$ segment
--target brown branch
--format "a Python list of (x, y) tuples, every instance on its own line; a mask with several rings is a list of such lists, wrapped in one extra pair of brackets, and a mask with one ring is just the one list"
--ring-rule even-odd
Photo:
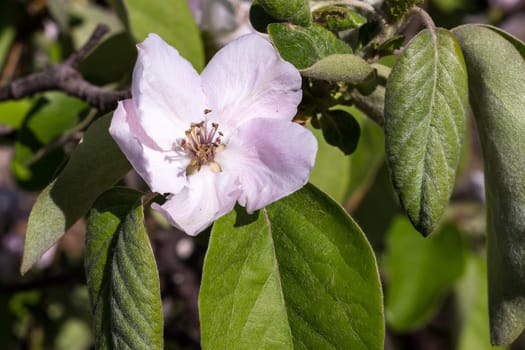
[(77, 51), (72, 54), (62, 63), (50, 66), (44, 70), (13, 81), (0, 87), (0, 101), (15, 100), (30, 96), (36, 93), (53, 90), (60, 90), (71, 96), (81, 99), (103, 112), (111, 110), (115, 108), (119, 100), (130, 98), (130, 91), (109, 91), (86, 81), (78, 71), (76, 67), (98, 43), (103, 36), (110, 30), (106, 25), (98, 25), (86, 43)]

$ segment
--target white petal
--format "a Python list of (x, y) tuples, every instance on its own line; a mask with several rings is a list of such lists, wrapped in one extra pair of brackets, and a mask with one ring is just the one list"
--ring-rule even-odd
[(237, 174), (242, 188), (242, 193), (238, 200), (241, 205), (245, 206), (248, 212), (252, 212), (294, 192), (302, 187), (307, 181), (314, 162), (317, 149), (316, 139), (308, 129), (295, 123), (287, 121), (263, 118), (264, 119), (254, 119), (247, 123), (241, 125), (232, 135), (224, 151), (217, 155), (216, 160), (221, 166), (223, 170)]
[(155, 141), (146, 134), (140, 123), (134, 103), (130, 100), (119, 101), (117, 109), (114, 113), (109, 131), (123, 152), (139, 175), (140, 175), (153, 191), (161, 193), (177, 193), (183, 188), (186, 182), (185, 170), (190, 161), (190, 157), (169, 160), (165, 157), (170, 154), (163, 151)]
[(189, 185), (180, 192), (169, 198), (163, 205), (153, 204), (152, 208), (161, 212), (172, 225), (180, 229), (190, 235), (195, 236), (206, 228), (216, 219), (232, 210), (240, 193), (239, 185), (234, 177), (226, 173), (216, 173), (205, 166), (197, 173), (188, 177), (188, 181)]
[(249, 34), (231, 42), (214, 56), (201, 75), (203, 89), (213, 111), (217, 113), (222, 123), (226, 123), (231, 127), (235, 127), (244, 121), (254, 118), (276, 118), (290, 121), (297, 112), (297, 107), (302, 97), (300, 73), (290, 64), (281, 60), (273, 46), (266, 40), (255, 34)]
[(133, 75), (132, 92), (133, 100), (137, 106), (142, 124), (147, 134), (154, 138), (159, 145), (166, 150), (170, 148), (176, 137), (183, 137), (191, 122), (198, 122), (204, 119), (205, 99), (202, 89), (200, 76), (186, 59), (182, 58), (176, 49), (170, 46), (155, 34), (150, 34), (143, 42), (138, 45), (138, 56)]

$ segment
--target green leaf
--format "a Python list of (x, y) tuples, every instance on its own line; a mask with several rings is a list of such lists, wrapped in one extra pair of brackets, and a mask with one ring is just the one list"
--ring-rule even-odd
[(465, 272), (458, 284), (456, 288), (456, 294), (460, 327), (460, 331), (457, 343), (457, 350), (494, 350), (503, 348), (491, 346), (489, 330), (487, 326), (489, 322), (488, 312), (487, 283), (486, 277), (487, 271), (486, 260), (473, 254), (468, 254), (467, 262)]
[(377, 76), (376, 70), (360, 57), (352, 54), (332, 54), (321, 59), (308, 68), (301, 70), (301, 74), (307, 77), (334, 82), (344, 82), (352, 84), (362, 83), (371, 80), (375, 80)]
[(325, 138), (328, 143), (339, 148), (345, 155), (351, 154), (356, 150), (360, 135), (360, 128), (358, 123), (353, 116), (345, 111), (339, 110), (333, 110), (331, 111), (326, 111), (322, 116), (320, 120), (320, 124)]
[(312, 19), (308, 0), (258, 0), (258, 4), (271, 16), (280, 20), (286, 21), (303, 26), (308, 26), (312, 23)]
[(325, 6), (313, 12), (314, 21), (322, 25), (331, 31), (341, 31), (354, 28), (359, 28), (367, 22), (367, 18), (346, 7), (340, 6)]
[(48, 92), (34, 102), (30, 111), (25, 117), (19, 130), (11, 167), (19, 186), (26, 190), (34, 191), (43, 189), (55, 176), (58, 168), (65, 158), (65, 154), (60, 146), (47, 150), (42, 149), (49, 143), (77, 125), (85, 116), (89, 108), (87, 104), (79, 99), (68, 96), (61, 92)]
[(359, 224), (375, 251), (383, 251), (385, 244), (386, 234), (392, 222), (400, 213), (400, 207), (395, 193), (392, 188), (389, 170), (385, 160), (381, 165), (371, 176), (371, 184), (351, 197), (350, 202), (347, 206), (350, 211), (351, 209), (352, 216)]
[(412, 39), (398, 59), (392, 70), (386, 86), (385, 107), (385, 136), (387, 159), (391, 172), (393, 185), (400, 198), (402, 204), (416, 228), (424, 235), (430, 234), (437, 226), (452, 191), (461, 153), (461, 144), (464, 130), (468, 91), (466, 67), (459, 46), (451, 33), (443, 29), (438, 29), (435, 33), (425, 29)]
[(314, 166), (310, 175), (309, 181), (323, 191), (329, 195), (335, 200), (340, 203), (344, 203), (348, 195), (348, 188), (351, 177), (352, 164), (350, 158), (346, 156), (336, 148), (327, 144), (320, 129), (310, 129), (318, 141), (318, 149)]
[[(134, 43), (127, 33), (121, 32), (108, 38), (96, 47), (79, 65), (79, 69), (84, 78), (97, 85), (103, 85), (116, 82), (121, 83), (131, 81), (131, 77), (137, 54), (137, 51)], [(118, 62), (118, 64), (108, 64), (108, 62)]]
[(186, 1), (174, 0), (125, 0), (130, 26), (136, 40), (139, 42), (143, 41), (149, 33), (155, 33), (162, 37), (166, 42), (176, 48), (184, 58), (188, 59), (198, 71), (202, 70), (204, 66), (204, 50), (199, 30), (193, 18)]
[(126, 7), (125, 0), (107, 0), (108, 5), (111, 6), (111, 7), (127, 31), (131, 30), (130, 29), (129, 19)]
[(356, 151), (350, 156), (351, 164), (351, 169), (350, 182), (348, 188), (348, 194), (352, 196), (354, 203), (359, 201), (366, 192), (373, 182), (376, 174), (380, 167), (384, 162), (384, 138), (383, 129), (360, 111), (353, 107), (346, 107), (345, 110), (353, 115), (358, 122), (361, 130), (359, 141)]
[(256, 31), (263, 33), (267, 33), (267, 27), (270, 23), (274, 23), (283, 22), (283, 21), (276, 18), (267, 13), (265, 9), (259, 4), (258, 0), (254, 0), (251, 4), (249, 13), (250, 23)]
[(16, 30), (14, 26), (4, 24), (0, 24), (0, 68), (4, 67), (4, 63), (10, 51), (11, 46), (15, 38)]
[(132, 168), (108, 132), (111, 116), (107, 115), (93, 123), (84, 136), (83, 141), (72, 154), (70, 160), (56, 180), (46, 187), (39, 196), (29, 216), (21, 272), (25, 273), (65, 232), (72, 225), (86, 213), (99, 195), (110, 188)]
[(525, 61), (512, 42), (493, 30), (478, 25), (469, 25), (456, 28), (453, 32), (458, 39), (465, 56), (469, 77), (469, 91), (470, 101), (476, 120), (483, 150), (485, 169), (485, 186), (487, 202), (487, 212), (489, 307), (491, 338), (494, 345), (510, 344), (525, 329), (525, 271), (522, 266), (525, 259), (525, 179), (522, 172), (525, 167), (524, 139), (525, 131), (525, 96), (523, 87), (525, 86)]
[(95, 344), (97, 349), (120, 349), (124, 348), (143, 349), (163, 349), (163, 325), (160, 288), (156, 263), (144, 225), (143, 210), (141, 202), (141, 194), (131, 189), (115, 188), (105, 193), (98, 198), (89, 214), (87, 224), (85, 261), (87, 282), (94, 321)]
[(525, 43), (524, 43), (519, 39), (511, 34), (506, 32), (500, 28), (485, 24), (483, 24), (479, 26), (490, 29), (494, 31), (503, 37), (511, 43), (516, 48), (523, 58), (524, 60), (525, 58)]
[(386, 316), (388, 323), (394, 330), (404, 332), (416, 329), (426, 324), (436, 312), (455, 281), (460, 277), (464, 269), (466, 249), (459, 232), (455, 226), (447, 225), (429, 238), (424, 238), (415, 231), (409, 221), (403, 217), (398, 217), (393, 223), (387, 235), (387, 253), (385, 261), (389, 283), (386, 295)]
[(15, 100), (0, 102), (0, 124), (8, 126), (12, 128), (17, 129), (22, 125), (24, 118), (27, 114), (31, 108), (32, 104), (32, 100), (29, 98), (25, 98), (20, 100)]
[(200, 295), (200, 305), (203, 349), (335, 349), (343, 347), (354, 349), (382, 349), (384, 332), (381, 290), (374, 255), (362, 232), (345, 211), (313, 186), (308, 185), (301, 190), (250, 216), (240, 208), (217, 221), (214, 225), (206, 258)]
[(273, 23), (268, 26), (268, 32), (272, 41), (278, 50), (283, 59), (290, 62), (298, 69), (304, 69), (310, 67), (322, 58), (334, 54), (352, 54), (351, 48), (339, 39), (331, 32), (319, 25), (315, 24), (307, 28), (283, 23)]

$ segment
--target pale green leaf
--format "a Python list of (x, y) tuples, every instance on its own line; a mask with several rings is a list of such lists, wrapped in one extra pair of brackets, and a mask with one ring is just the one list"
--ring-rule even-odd
[(435, 313), (443, 301), (446, 295), (451, 291), (453, 284), (461, 275), (464, 269), (466, 249), (459, 232), (456, 227), (449, 225), (444, 226), (429, 238), (422, 237), (412, 226), (408, 219), (399, 216), (393, 223), (387, 235), (385, 265), (389, 282), (386, 297), (386, 316), (389, 326), (396, 331), (410, 331), (421, 327), (427, 323)]
[(525, 259), (525, 179), (524, 175), (525, 163), (524, 141), (525, 129), (525, 61), (516, 47), (508, 38), (491, 29), (476, 25), (469, 25), (456, 28), (453, 32), (458, 39), (464, 54), (469, 76), (469, 93), (471, 105), (475, 115), (483, 151), (485, 171), (485, 186), (487, 202), (488, 268), (489, 309), (492, 343), (500, 345), (510, 343), (521, 334), (525, 326), (525, 271), (522, 266)]
[(486, 276), (487, 272), (487, 268), (485, 259), (469, 253), (467, 261), (465, 272), (458, 284), (456, 288), (456, 294), (458, 310), (458, 317), (460, 324), (460, 331), (458, 337), (457, 350), (488, 350), (505, 349), (502, 347), (494, 347), (490, 345), (489, 320), (488, 314), (487, 281)]
[(163, 323), (159, 279), (155, 260), (145, 228), (140, 193), (130, 189), (114, 188), (98, 198), (88, 216), (86, 239), (86, 275), (94, 321), (95, 342), (97, 349), (163, 349)]
[(385, 101), (385, 136), (387, 159), (391, 172), (394, 187), (400, 198), (402, 204), (416, 228), (425, 235), (430, 234), (437, 226), (451, 194), (461, 153), (461, 145), (463, 136), (468, 93), (467, 74), (462, 54), (454, 37), (447, 30), (437, 29), (436, 33), (425, 29), (412, 39), (398, 59), (392, 70), (387, 83)]
[(313, 186), (308, 185), (301, 190), (250, 216), (240, 209), (218, 220), (214, 225), (206, 259), (200, 297), (200, 305), (203, 349), (342, 349), (382, 349), (384, 332), (381, 289), (374, 255), (362, 232), (344, 210)]
[(378, 76), (376, 70), (364, 60), (358, 56), (351, 54), (332, 54), (321, 59), (309, 67), (300, 71), (303, 76), (334, 82), (344, 82), (352, 84), (358, 84), (366, 81), (375, 79)]
[(351, 177), (351, 159), (343, 154), (340, 150), (326, 143), (323, 135), (321, 129), (311, 129), (318, 142), (318, 150), (313, 168), (309, 178), (310, 182), (328, 194), (338, 202), (343, 203), (347, 196), (348, 188)]
[(25, 273), (65, 232), (72, 225), (86, 213), (99, 195), (110, 188), (130, 170), (130, 165), (108, 132), (111, 116), (107, 115), (93, 123), (84, 136), (83, 140), (72, 154), (71, 158), (60, 175), (42, 191), (31, 211), (28, 222), (21, 272)]

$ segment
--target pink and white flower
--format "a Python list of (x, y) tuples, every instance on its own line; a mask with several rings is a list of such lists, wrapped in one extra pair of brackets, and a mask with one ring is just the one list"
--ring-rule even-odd
[(244, 36), (234, 41), (219, 51), (200, 75), (177, 51), (155, 34), (150, 34), (146, 40), (138, 45), (138, 59), (133, 73), (132, 98), (120, 102), (113, 116), (110, 132), (132, 165), (153, 191), (166, 194), (167, 201), (163, 205), (153, 204), (153, 208), (161, 212), (171, 224), (191, 235), (196, 235), (218, 218), (232, 210), (236, 202), (253, 212), (299, 189), (306, 183), (315, 159), (317, 143), (310, 131), (292, 121), (302, 96), (300, 74), (292, 65), (282, 60), (269, 42), (254, 34)]

